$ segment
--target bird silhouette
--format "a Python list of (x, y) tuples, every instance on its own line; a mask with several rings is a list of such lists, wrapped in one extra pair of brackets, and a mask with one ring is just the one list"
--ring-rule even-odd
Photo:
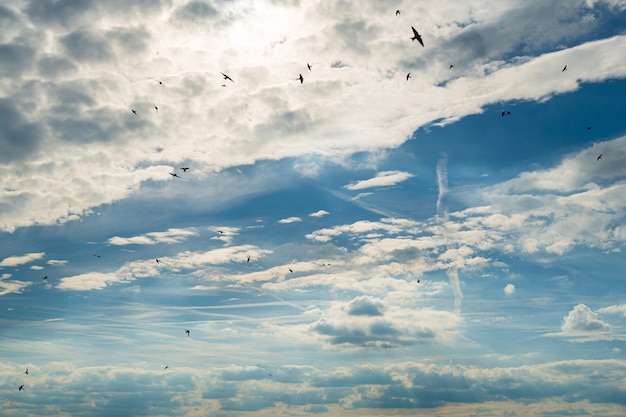
[(589, 125), (587, 128), (588, 131), (592, 129), (591, 128)]
[(562, 72), (566, 71), (567, 69), (567, 65), (565, 65), (562, 70)]
[(251, 259), (249, 255), (247, 258), (247, 263), (249, 263)]
[(191, 335), (190, 334), (190, 330), (185, 330), (187, 336)]
[(597, 158), (596, 160), (599, 161), (601, 159), (602, 159), (603, 154), (600, 154)]
[(158, 113), (158, 107), (155, 105), (154, 107), (156, 111), (157, 115)]
[(29, 373), (29, 371), (27, 367), (26, 370), (24, 373), (28, 375)]
[(158, 265), (160, 262), (160, 261), (157, 257), (155, 260)]
[(413, 26), (411, 26), (414, 36), (410, 39), (413, 41), (417, 40), (424, 48), (424, 44), (422, 38)]
[(406, 78), (407, 82), (408, 81), (410, 77), (410, 73), (411, 72), (407, 73)]
[(310, 72), (312, 67), (309, 63), (308, 64), (307, 62), (307, 67)]
[(181, 178), (180, 176), (175, 173), (169, 173), (170, 175), (174, 177)]
[(303, 78), (302, 74), (299, 74), (298, 80), (299, 79), (302, 85), (303, 82)]
[(401, 12), (401, 10), (396, 10), (395, 13), (396, 16), (400, 14)]
[(290, 268), (288, 268), (289, 272), (292, 273), (293, 273), (293, 270)]
[(167, 370), (169, 366), (167, 364), (164, 368), (164, 370)]
[(44, 280), (48, 280), (48, 276), (44, 276), (43, 279)]
[(220, 72), (223, 76), (225, 80), (229, 80), (234, 83), (234, 80), (232, 78), (225, 74)]
[(454, 68), (454, 65), (451, 64), (449, 67), (450, 70)]
[(501, 116), (502, 117), (506, 116), (504, 115), (509, 115), (511, 114), (510, 111), (502, 111)]
[(137, 115), (137, 114), (136, 110), (132, 109), (131, 109), (133, 114)]
[(101, 258), (101, 255), (93, 254), (94, 257)]
[(20, 385), (18, 389), (18, 391), (20, 391), (24, 389), (24, 385)]
[(184, 172), (188, 172), (186, 171), (190, 168), (188, 167), (183, 167), (179, 168)]

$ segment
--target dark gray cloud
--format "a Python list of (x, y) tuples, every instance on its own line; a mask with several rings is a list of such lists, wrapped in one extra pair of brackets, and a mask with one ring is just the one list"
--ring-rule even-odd
[(300, 109), (301, 110), (288, 111), (277, 115), (273, 117), (267, 122), (256, 126), (255, 131), (259, 138), (266, 139), (274, 139), (306, 132), (312, 125), (312, 119), (306, 110)]
[(73, 27), (80, 26), (90, 11), (93, 11), (93, 7), (95, 3), (93, 0), (31, 0), (25, 10), (28, 17), (34, 22), (38, 24), (48, 24), (59, 25), (63, 27)]
[(4, 99), (0, 99), (0, 149), (3, 149), (0, 153), (0, 162), (19, 161), (25, 159), (37, 150), (40, 144), (42, 138), (43, 130), (36, 124), (29, 122), (19, 110), (15, 106), (13, 101)]
[(335, 25), (333, 29), (336, 39), (342, 42), (346, 48), (360, 55), (370, 55), (370, 45), (373, 39), (375, 40), (379, 34), (379, 30), (377, 26), (362, 20), (347, 20)]
[[(311, 330), (317, 333), (328, 337), (328, 342), (333, 345), (340, 345), (360, 347), (366, 347), (389, 348), (410, 345), (417, 343), (417, 340), (405, 336), (394, 327), (392, 323), (386, 322), (379, 322), (373, 323), (366, 327), (352, 327), (330, 323), (323, 319), (321, 319), (312, 326)], [(434, 338), (434, 333), (419, 335), (430, 339)]]
[(41, 76), (47, 79), (55, 79), (65, 77), (70, 77), (75, 74), (77, 67), (73, 62), (59, 55), (47, 55), (40, 58), (37, 62), (37, 68)]
[(183, 20), (203, 20), (212, 19), (218, 16), (218, 11), (213, 5), (208, 2), (199, 0), (194, 0), (189, 2), (183, 6), (179, 8), (173, 13), (174, 17)]
[(101, 33), (84, 30), (78, 30), (70, 33), (60, 38), (60, 42), (69, 56), (78, 61), (96, 61), (103, 62), (112, 59), (112, 50), (108, 41)]
[(35, 55), (35, 50), (28, 45), (10, 43), (12, 44), (0, 44), (0, 77), (16, 78), (18, 77), (31, 68)]
[(373, 299), (367, 296), (362, 296), (356, 298), (350, 302), (347, 306), (348, 310), (348, 315), (355, 316), (383, 316), (384, 307), (381, 301)]

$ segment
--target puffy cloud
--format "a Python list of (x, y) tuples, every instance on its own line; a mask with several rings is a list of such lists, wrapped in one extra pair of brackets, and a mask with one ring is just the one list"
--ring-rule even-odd
[(319, 210), (313, 213), (309, 214), (309, 216), (314, 217), (322, 217), (327, 215), (330, 214), (328, 211), (323, 210)]
[(510, 283), (506, 285), (503, 290), (506, 295), (511, 295), (515, 293), (516, 289), (515, 285)]
[(598, 315), (584, 304), (579, 304), (564, 317), (561, 329), (564, 332), (570, 332), (574, 333), (579, 332), (605, 332), (610, 330), (610, 326), (604, 322), (598, 319)]
[(292, 217), (285, 218), (278, 220), (278, 223), (285, 224), (295, 223), (298, 222), (302, 222), (302, 219), (299, 217), (295, 217), (296, 216)]

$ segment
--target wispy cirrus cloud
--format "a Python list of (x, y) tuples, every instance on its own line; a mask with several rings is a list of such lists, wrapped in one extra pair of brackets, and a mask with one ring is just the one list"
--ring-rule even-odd
[(41, 259), (45, 256), (45, 252), (39, 252), (35, 253), (30, 253), (23, 255), (11, 256), (4, 259), (0, 263), (0, 267), (12, 267), (30, 263)]
[(387, 171), (378, 173), (375, 177), (366, 180), (362, 180), (355, 183), (344, 186), (347, 190), (358, 190), (370, 188), (393, 186), (410, 178), (414, 175), (409, 173), (400, 171)]
[(141, 235), (130, 237), (123, 237), (115, 236), (108, 239), (108, 243), (115, 246), (134, 245), (155, 245), (161, 243), (171, 244), (180, 243), (192, 236), (196, 236), (198, 234), (195, 228), (182, 229), (176, 228), (171, 228), (163, 232), (152, 232)]

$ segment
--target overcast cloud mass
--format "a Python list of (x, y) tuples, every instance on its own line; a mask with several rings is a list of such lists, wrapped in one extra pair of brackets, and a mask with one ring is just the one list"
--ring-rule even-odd
[[(315, 1), (279, 0), (254, 1), (166, 0), (119, 1), (23, 0), (0, 3), (0, 397), (6, 416), (360, 416), (395, 415), (446, 416), (626, 416), (626, 309), (625, 290), (626, 200), (626, 0)], [(425, 46), (412, 40), (414, 26)]]

